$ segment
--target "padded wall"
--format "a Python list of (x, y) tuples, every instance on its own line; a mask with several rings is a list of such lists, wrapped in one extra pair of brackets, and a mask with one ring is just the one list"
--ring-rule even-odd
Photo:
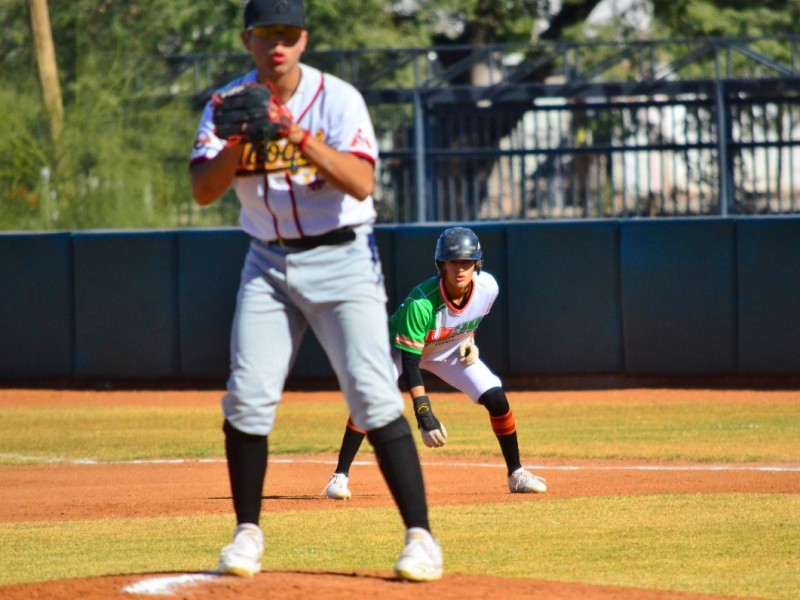
[(44, 234), (32, 233), (0, 234), (0, 378), (68, 377), (72, 375), (73, 361), (73, 301), (71, 236), (66, 233)]
[(633, 374), (662, 375), (715, 375), (737, 372), (737, 318), (735, 232), (734, 221), (729, 219), (656, 219), (647, 221), (625, 221), (621, 223), (621, 260), (622, 306), (626, 373)]
[(181, 375), (190, 378), (226, 380), (229, 368), (230, 333), (240, 276), (249, 243), (249, 237), (238, 229), (182, 231), (177, 235), (179, 296), (178, 301), (180, 368)]
[(517, 374), (585, 374), (621, 372), (623, 368), (619, 270), (619, 240), (618, 223), (614, 221), (560, 222), (511, 225), (507, 227), (508, 249), (508, 314), (511, 371)]
[(75, 303), (75, 376), (81, 378), (138, 379), (161, 379), (179, 377), (178, 340), (178, 310), (177, 235), (173, 232), (114, 232), (77, 233), (73, 235)]
[(739, 369), (743, 374), (765, 374), (798, 373), (800, 369), (800, 220), (781, 218), (752, 218), (736, 220), (737, 241), (739, 302)]
[[(477, 335), (481, 354), (499, 375), (608, 373), (626, 375), (800, 374), (800, 274), (800, 218), (772, 217), (473, 224), (485, 253), (485, 268), (498, 279), (501, 295)], [(238, 281), (248, 240), (238, 229), (224, 230), (53, 233), (11, 233), (0, 235), (0, 380), (42, 379), (161, 380), (213, 379), (223, 382), (228, 370), (229, 333)], [(376, 233), (389, 295), (388, 310), (394, 311), (413, 285), (434, 274), (435, 242), (446, 223), (415, 226), (378, 226)], [(333, 370), (313, 334), (307, 335), (291, 377), (300, 381), (330, 377)]]

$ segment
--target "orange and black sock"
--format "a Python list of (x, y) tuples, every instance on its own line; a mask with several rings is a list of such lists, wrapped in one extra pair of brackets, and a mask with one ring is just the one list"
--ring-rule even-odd
[(338, 457), (338, 461), (335, 472), (344, 474), (349, 476), (349, 470), (366, 435), (366, 432), (360, 429), (355, 425), (349, 416), (343, 437)]
[(478, 401), (489, 412), (492, 429), (497, 438), (504, 457), (509, 475), (514, 471), (521, 467), (521, 462), (517, 436), (515, 419), (510, 408), (508, 401), (501, 387), (495, 387), (482, 394)]
[(517, 436), (514, 417), (510, 409), (506, 414), (497, 417), (490, 416), (492, 428), (497, 438), (506, 463), (509, 477), (513, 471), (521, 467), (521, 462)]

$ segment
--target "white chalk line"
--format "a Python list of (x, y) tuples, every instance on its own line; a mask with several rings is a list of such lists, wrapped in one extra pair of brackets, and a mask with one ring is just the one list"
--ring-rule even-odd
[[(604, 465), (581, 464), (577, 465), (568, 465), (526, 464), (526, 468), (538, 471), (661, 471), (667, 472), (680, 471), (717, 472), (735, 471), (754, 472), (800, 472), (800, 465), (761, 465), (711, 463), (686, 465), (650, 464)], [(71, 459), (60, 457), (46, 457), (27, 455), (0, 453), (0, 460), (6, 459), (15, 461), (80, 465), (148, 465), (158, 464), (225, 463), (225, 458), (189, 458), (161, 459), (141, 459), (125, 461), (106, 461), (88, 458)], [(443, 462), (423, 460), (423, 465), (432, 467), (485, 468), (505, 468), (503, 464), (495, 463), (462, 462), (452, 461)], [(312, 464), (337, 465), (336, 459), (328, 459), (274, 456), (268, 460), (273, 464)], [(375, 461), (354, 461), (353, 466), (373, 465)]]

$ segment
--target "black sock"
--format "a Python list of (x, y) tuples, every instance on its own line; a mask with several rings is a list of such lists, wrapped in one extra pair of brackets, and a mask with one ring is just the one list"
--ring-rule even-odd
[(423, 478), (418, 453), (407, 421), (403, 416), (384, 427), (368, 432), (367, 437), (374, 449), (380, 469), (394, 498), (406, 528), (417, 527), (429, 530), (428, 509)]
[(509, 435), (496, 436), (507, 466), (508, 474), (510, 476), (512, 472), (520, 468), (521, 466), (520, 454), (518, 444), (517, 433), (515, 432)]
[(349, 427), (346, 427), (343, 437), (338, 457), (338, 461), (335, 472), (344, 474), (349, 476), (349, 470), (362, 443), (365, 437), (365, 434), (354, 430)]
[(229, 477), (234, 507), (238, 524), (245, 523), (259, 523), (264, 481), (266, 473), (268, 452), (268, 442), (267, 437), (247, 434), (236, 429), (226, 420), (223, 426)]

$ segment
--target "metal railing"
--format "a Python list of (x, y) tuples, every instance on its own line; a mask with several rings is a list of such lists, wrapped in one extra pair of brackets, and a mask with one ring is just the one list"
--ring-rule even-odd
[[(373, 114), (381, 150), (375, 196), (383, 222), (461, 221), (776, 214), (800, 212), (800, 181), (793, 166), (800, 163), (800, 77), (797, 58), (800, 35), (764, 38), (467, 46), (307, 53), (305, 61), (354, 83), (362, 91)], [(200, 104), (216, 86), (251, 67), (248, 55), (198, 55), (169, 58), (165, 79), (171, 94), (190, 95)]]

